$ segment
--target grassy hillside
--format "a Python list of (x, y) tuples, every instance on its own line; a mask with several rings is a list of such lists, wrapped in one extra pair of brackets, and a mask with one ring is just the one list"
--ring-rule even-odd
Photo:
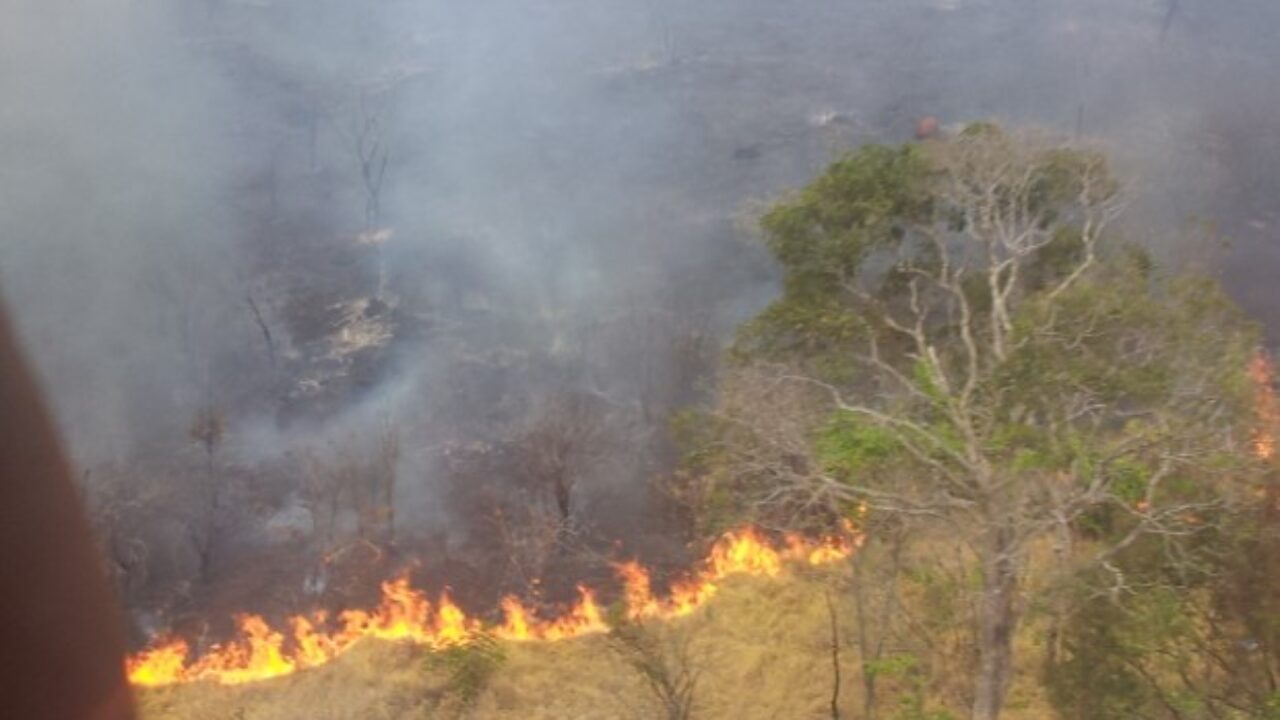
[[(204, 683), (142, 691), (143, 720), (336, 720), (349, 718), (399, 720), (446, 717), (541, 720), (663, 717), (661, 707), (617, 641), (602, 635), (558, 642), (504, 643), (490, 678), (474, 683), (479, 691), (469, 706), (463, 701), (459, 680), (422, 648), (368, 640), (329, 665), (281, 679), (245, 686), (225, 687)], [(779, 579), (731, 578), (713, 601), (690, 617), (644, 629), (666, 650), (664, 660), (677, 671), (682, 666), (696, 676), (692, 718), (830, 718), (833, 672), (828, 591), (835, 602), (840, 625), (841, 712), (844, 718), (862, 717), (861, 681), (854, 629), (856, 620), (849, 567), (789, 572)], [(898, 720), (933, 720), (948, 717), (936, 697), (921, 710), (910, 706), (913, 693), (904, 678), (886, 671), (880, 685), (882, 717)], [(1036, 696), (1034, 678), (1019, 678), (1007, 716), (1016, 720), (1051, 716)], [(959, 707), (952, 707), (953, 717), (963, 717)]]

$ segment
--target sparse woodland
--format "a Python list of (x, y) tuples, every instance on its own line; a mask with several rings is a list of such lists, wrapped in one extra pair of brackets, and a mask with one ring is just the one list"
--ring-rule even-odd
[[(866, 717), (879, 716), (875, 678), (890, 667), (947, 697), (939, 709), (981, 720), (1002, 717), (1020, 680), (1041, 685), (1052, 707), (1064, 717), (1274, 717), (1278, 699), (1273, 681), (1276, 656), (1268, 639), (1269, 573), (1240, 558), (1274, 541), (1275, 493), (1271, 478), (1271, 381), (1255, 329), (1212, 281), (1168, 270), (1110, 229), (1125, 204), (1124, 190), (1100, 153), (979, 123), (951, 137), (898, 147), (865, 147), (838, 161), (808, 186), (781, 200), (762, 216), (763, 238), (785, 271), (783, 296), (741, 328), (693, 455), (695, 495), (776, 524), (823, 523), (844, 515), (866, 524), (869, 545), (853, 560)], [(898, 594), (912, 584), (925, 593), (913, 599)], [(919, 714), (932, 693), (921, 690)]]
[[(32, 195), (101, 161), (84, 185), (122, 187), (121, 194), (81, 192), (85, 219), (18, 197), (43, 229), (91, 239), (131, 262), (103, 273), (120, 297), (99, 307), (70, 243), (36, 264), (72, 297), (49, 309), (30, 302), (32, 356), (92, 348), (43, 366), (76, 456), (83, 494), (135, 649), (173, 634), (199, 654), (227, 640), (238, 612), (284, 618), (374, 606), (382, 582), (401, 575), (435, 598), (445, 591), (484, 626), (448, 648), (364, 641), (331, 662), (266, 682), (224, 687), (202, 682), (138, 691), (145, 720), (420, 718), (830, 718), (834, 720), (1280, 720), (1280, 420), (1264, 324), (1235, 303), (1200, 252), (1162, 239), (1166, 228), (1130, 211), (1143, 188), (1110, 144), (1089, 140), (1084, 100), (1070, 98), (1074, 136), (1007, 124), (915, 122), (921, 112), (975, 115), (968, 93), (903, 64), (848, 57), (838, 35), (881, 44), (894, 33), (833, 22), (825, 6), (742, 0), (725, 15), (661, 1), (618, 21), (593, 4), (476, 3), (443, 10), (418, 1), (208, 0), (163, 16), (175, 75), (140, 73), (130, 52), (101, 62), (157, 98), (187, 79), (211, 98), (172, 120), (151, 105), (101, 121), (130, 140), (46, 177), (37, 156), (63, 157), (59, 132), (3, 135), (0, 164), (34, 174)], [(834, 566), (789, 566), (775, 577), (731, 578), (697, 611), (670, 621), (629, 618), (618, 564), (635, 559), (651, 571), (656, 594), (668, 593), (723, 532), (750, 524), (770, 539), (848, 533), (858, 550)], [(598, 590), (604, 624), (566, 642), (507, 642), (492, 635), (504, 597), (548, 618), (578, 597), (578, 585)], [(1233, 115), (1211, 139), (1156, 168), (1184, 167), (1206, 157), (1232, 166), (1231, 192), (1267, 196), (1251, 130)], [(928, 2), (923, 17), (952, 19), (983, 46), (1094, 27), (1011, 10), (990, 34), (968, 2)], [(990, 61), (920, 34), (900, 43), (974, 72), (991, 71)], [(1201, 119), (1140, 124), (1148, 147)], [(880, 2), (866, 12), (897, 28), (907, 3)], [(1087, 78), (1086, 48), (1046, 60)], [(1176, 36), (1187, 4), (1170, 3), (1159, 42)], [(621, 25), (627, 38), (602, 42), (585, 28)], [(16, 298), (48, 298), (15, 273)]]
[[(397, 718), (431, 711), (478, 717), (565, 712), (584, 717), (723, 717), (810, 716), (903, 720), (959, 718), (1275, 718), (1280, 705), (1273, 566), (1280, 513), (1272, 465), (1276, 414), (1268, 363), (1255, 328), (1209, 279), (1169, 269), (1115, 230), (1128, 190), (1111, 174), (1105, 154), (1045, 136), (978, 123), (953, 135), (900, 146), (868, 146), (844, 155), (810, 184), (780, 199), (760, 216), (761, 238), (785, 272), (781, 296), (740, 328), (714, 374), (714, 387), (663, 413), (674, 462), (651, 481), (684, 532), (701, 539), (747, 521), (772, 530), (821, 531), (852, 524), (864, 536), (862, 547), (843, 566), (784, 580), (787, 589), (746, 583), (692, 617), (661, 624), (617, 619), (600, 653), (593, 638), (516, 650), (485, 636), (458, 648), (426, 653), (418, 693)], [(512, 477), (506, 497), (484, 482), (455, 497), (455, 508), (491, 518), (495, 573), (504, 587), (528, 587), (560, 570), (589, 573), (597, 558), (579, 485), (625, 449), (609, 431), (621, 415), (598, 393), (541, 397), (504, 444), (443, 449), (456, 471)], [(335, 545), (335, 517), (353, 507), (356, 538), (377, 556), (395, 548), (392, 518), (360, 509), (387, 507), (398, 445), (393, 427), (384, 423), (374, 442), (311, 457), (305, 488), (318, 536)], [(793, 698), (725, 676), (730, 668), (805, 678)], [(526, 686), (529, 661), (560, 683), (583, 683), (559, 705)], [(127, 575), (141, 546), (110, 534), (113, 563)], [(579, 703), (610, 686), (621, 705), (589, 711)], [(760, 593), (772, 596), (749, 621), (732, 608)], [(744, 649), (758, 635), (789, 634), (785, 647)], [(590, 655), (599, 660), (585, 683), (570, 669)], [(271, 718), (271, 690), (264, 688), (260, 708)]]

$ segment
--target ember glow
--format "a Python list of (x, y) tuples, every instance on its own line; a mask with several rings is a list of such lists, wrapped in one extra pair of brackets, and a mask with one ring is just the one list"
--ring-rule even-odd
[[(325, 664), (367, 637), (439, 647), (464, 643), (481, 630), (508, 641), (552, 641), (608, 631), (605, 613), (592, 589), (579, 585), (577, 602), (557, 618), (541, 618), (511, 595), (501, 602), (502, 623), (490, 626), (467, 614), (451, 600), (447, 592), (433, 603), (404, 577), (382, 583), (382, 601), (374, 610), (348, 610), (332, 619), (320, 614), (292, 617), (284, 630), (273, 629), (260, 615), (237, 616), (238, 637), (195, 658), (187, 642), (178, 638), (160, 642), (126, 660), (127, 675), (134, 685), (151, 687), (207, 680), (229, 685), (270, 679)], [(845, 533), (815, 540), (792, 534), (777, 544), (752, 527), (726, 533), (712, 547), (708, 556), (689, 578), (673, 583), (668, 595), (659, 597), (652, 592), (650, 571), (635, 561), (615, 565), (630, 619), (666, 619), (690, 615), (716, 593), (722, 580), (734, 575), (777, 577), (787, 562), (818, 566), (848, 558), (861, 543), (862, 537), (847, 526)]]

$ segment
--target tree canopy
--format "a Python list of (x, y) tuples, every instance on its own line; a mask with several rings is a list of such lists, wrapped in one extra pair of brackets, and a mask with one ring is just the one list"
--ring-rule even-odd
[(1252, 326), (1211, 280), (1161, 271), (1146, 250), (1122, 242), (1113, 227), (1125, 204), (1124, 186), (1113, 177), (1104, 154), (981, 123), (949, 138), (895, 147), (867, 146), (842, 158), (809, 185), (776, 203), (760, 221), (765, 241), (783, 270), (783, 292), (776, 301), (743, 327), (733, 350), (738, 366), (724, 381), (717, 415), (724, 429), (718, 457), (736, 481), (755, 489), (759, 503), (803, 513), (840, 513), (853, 505), (935, 521), (972, 550), (982, 575), (973, 717), (998, 717), (1010, 675), (1013, 633), (1022, 611), (1019, 585), (1032, 544), (1049, 537), (1072, 558), (1063, 567), (1098, 567), (1141, 537), (1184, 538), (1199, 531), (1222, 501), (1214, 481), (1245, 460), (1252, 387), (1245, 371), (1259, 340)]

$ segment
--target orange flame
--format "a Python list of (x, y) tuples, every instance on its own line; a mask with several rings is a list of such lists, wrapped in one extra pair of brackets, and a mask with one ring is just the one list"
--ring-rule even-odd
[(1258, 424), (1253, 433), (1252, 443), (1254, 455), (1263, 460), (1271, 460), (1276, 454), (1276, 439), (1275, 432), (1280, 420), (1280, 404), (1278, 404), (1274, 387), (1274, 364), (1265, 352), (1259, 350), (1250, 362), (1248, 370), (1251, 379), (1255, 385), (1255, 412)]
[[(208, 680), (227, 685), (270, 679), (327, 663), (367, 637), (441, 647), (465, 643), (486, 626), (467, 614), (444, 593), (434, 607), (423, 593), (412, 588), (406, 576), (383, 582), (381, 603), (373, 611), (349, 610), (340, 614), (334, 630), (323, 613), (290, 618), (288, 634), (272, 629), (260, 615), (238, 615), (239, 636), (226, 644), (214, 646), (193, 661), (189, 645), (179, 638), (162, 641), (126, 660), (126, 669), (130, 682), (138, 686), (157, 686)], [(712, 547), (707, 559), (686, 579), (673, 583), (669, 595), (660, 598), (652, 593), (650, 572), (634, 560), (617, 564), (614, 570), (622, 583), (627, 615), (633, 619), (664, 619), (691, 614), (717, 592), (719, 582), (732, 575), (777, 576), (786, 561), (816, 566), (833, 563), (852, 555), (862, 538), (846, 525), (846, 534), (811, 540), (795, 535), (787, 536), (781, 549), (756, 529), (746, 528), (725, 534)], [(487, 629), (497, 638), (513, 641), (551, 641), (604, 632), (609, 628), (592, 589), (579, 585), (577, 602), (561, 616), (544, 620), (511, 595), (501, 602), (503, 622)]]

